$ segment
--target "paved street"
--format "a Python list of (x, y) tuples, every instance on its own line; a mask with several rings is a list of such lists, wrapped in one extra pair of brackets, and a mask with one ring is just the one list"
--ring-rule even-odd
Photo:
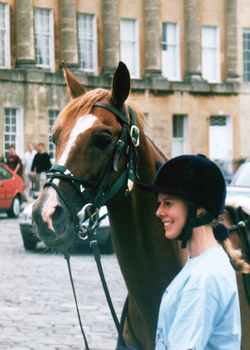
[[(84, 349), (82, 338), (79, 327), (67, 270), (66, 262), (62, 256), (46, 253), (42, 251), (31, 253), (25, 252), (22, 242), (17, 220), (5, 218), (3, 215), (0, 219), (0, 274), (1, 278), (0, 295), (0, 350), (75, 350)], [(115, 348), (116, 331), (110, 315), (92, 256), (86, 253), (81, 255), (74, 255), (71, 259), (72, 268), (79, 300), (82, 319), (91, 350), (111, 350)], [(124, 284), (115, 257), (111, 256), (103, 256), (103, 265), (116, 309), (120, 313), (126, 293)]]

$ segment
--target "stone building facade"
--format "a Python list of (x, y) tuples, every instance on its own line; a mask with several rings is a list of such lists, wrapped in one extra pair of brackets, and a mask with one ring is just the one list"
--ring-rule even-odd
[(9, 144), (15, 143), (18, 152), (22, 155), (27, 143), (43, 141), (53, 151), (48, 139), (50, 127), (57, 114), (67, 102), (67, 97), (61, 67), (62, 62), (69, 66), (87, 88), (110, 87), (112, 74), (119, 60), (123, 60), (129, 67), (132, 78), (132, 89), (130, 99), (140, 105), (146, 116), (146, 131), (165, 153), (169, 157), (186, 152), (207, 154), (230, 168), (235, 160), (248, 157), (250, 152), (250, 17), (250, 0), (95, 0), (91, 1), (75, 0), (0, 0), (0, 75), (0, 153), (4, 153)]

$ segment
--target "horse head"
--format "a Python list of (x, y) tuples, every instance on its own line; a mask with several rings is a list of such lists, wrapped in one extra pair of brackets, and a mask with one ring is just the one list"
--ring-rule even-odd
[[(105, 192), (112, 190), (112, 184), (122, 176), (116, 192), (126, 187), (126, 179), (130, 176), (127, 173), (129, 157), (132, 157), (131, 148), (134, 148), (133, 142), (137, 142), (138, 122), (133, 121), (133, 112), (125, 103), (130, 91), (130, 77), (126, 65), (120, 62), (114, 74), (111, 92), (103, 89), (97, 89), (87, 92), (70, 71), (64, 68), (64, 74), (68, 91), (71, 99), (67, 106), (60, 113), (53, 128), (52, 139), (56, 146), (56, 164), (51, 168), (50, 179), (33, 207), (33, 217), (38, 229), (40, 237), (48, 246), (66, 249), (73, 243), (74, 238), (79, 230), (79, 221), (77, 214), (86, 204), (95, 202), (98, 207), (105, 202)], [(131, 133), (133, 127), (133, 136)]]

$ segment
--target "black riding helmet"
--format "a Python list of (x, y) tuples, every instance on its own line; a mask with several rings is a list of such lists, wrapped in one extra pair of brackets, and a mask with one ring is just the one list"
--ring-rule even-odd
[[(223, 213), (226, 193), (226, 186), (224, 178), (220, 170), (216, 164), (203, 155), (197, 154), (199, 155), (183, 155), (172, 159), (163, 164), (156, 174), (151, 190), (157, 193), (163, 193), (177, 196), (185, 200), (188, 205), (188, 220), (182, 232), (178, 237), (182, 242), (182, 247), (185, 247), (187, 242), (191, 236), (193, 228), (210, 223), (214, 219)], [(207, 212), (197, 218), (196, 212), (197, 208), (204, 208)]]

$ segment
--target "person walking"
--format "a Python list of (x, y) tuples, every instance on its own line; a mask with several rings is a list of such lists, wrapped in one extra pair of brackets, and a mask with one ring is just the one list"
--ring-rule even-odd
[(183, 268), (166, 289), (162, 297), (159, 312), (155, 344), (155, 350), (208, 350), (217, 349), (240, 350), (241, 342), (241, 325), (239, 301), (235, 270), (246, 273), (250, 273), (250, 265), (234, 250), (228, 237), (228, 231), (220, 222), (220, 217), (224, 210), (226, 190), (225, 181), (221, 172), (217, 165), (203, 155), (184, 155), (169, 160), (160, 168), (150, 189), (157, 193), (159, 204), (156, 213), (163, 225), (166, 239), (180, 240), (182, 248), (187, 248), (188, 258)]
[(26, 192), (27, 197), (29, 197), (31, 194), (32, 189), (31, 170), (32, 165), (36, 152), (33, 147), (33, 145), (34, 144), (30, 143), (27, 145), (27, 149), (24, 155), (23, 159), (24, 177)]
[(46, 173), (51, 167), (51, 163), (49, 155), (46, 151), (45, 148), (45, 144), (41, 142), (42, 143), (38, 143), (37, 148), (37, 152), (33, 160), (31, 168), (31, 174), (34, 181), (35, 189), (35, 191), (40, 191), (46, 181)]
[(6, 157), (6, 164), (21, 177), (23, 176), (23, 165), (20, 157), (17, 155), (16, 150), (14, 145), (10, 145)]

